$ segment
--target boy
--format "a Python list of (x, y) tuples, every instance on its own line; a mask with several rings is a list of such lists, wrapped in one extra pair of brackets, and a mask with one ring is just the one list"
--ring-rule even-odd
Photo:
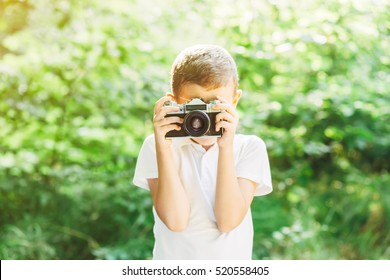
[[(270, 171), (267, 153), (264, 142), (256, 136), (235, 135), (238, 122), (238, 116), (235, 108), (241, 96), (241, 91), (237, 89), (238, 77), (235, 62), (227, 51), (217, 46), (209, 45), (196, 45), (182, 51), (174, 61), (171, 72), (171, 86), (172, 92), (157, 101), (154, 110), (154, 134), (146, 138), (139, 154), (133, 183), (138, 186), (150, 190), (153, 202), (155, 244), (153, 254), (153, 259), (252, 259), (253, 228), (250, 207), (254, 196), (266, 195), (272, 191)], [(165, 139), (167, 132), (180, 129), (181, 117), (166, 117), (167, 113), (178, 111), (176, 106), (163, 106), (164, 102), (172, 100), (180, 104), (190, 101), (194, 98), (200, 98), (207, 103), (212, 100), (221, 101), (212, 109), (222, 111), (216, 115), (216, 130), (224, 129), (221, 137), (196, 138), (181, 138)]]

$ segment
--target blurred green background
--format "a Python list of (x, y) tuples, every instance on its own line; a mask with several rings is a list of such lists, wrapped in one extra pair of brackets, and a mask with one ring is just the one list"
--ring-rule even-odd
[(255, 134), (263, 138), (268, 148), (275, 191), (270, 195), (254, 199), (252, 208), (255, 230), (253, 259), (390, 259), (390, 3), (384, 0), (304, 1), (230, 1), (118, 0), (112, 1), (0, 0), (0, 259), (151, 259), (153, 244), (153, 218), (149, 193), (133, 186), (132, 179), (138, 153), (144, 138), (152, 132), (152, 112), (155, 101), (169, 90), (169, 67), (180, 50), (195, 43), (210, 43), (222, 45), (234, 56), (238, 66), (243, 97), (238, 106), (240, 117), (240, 133)]

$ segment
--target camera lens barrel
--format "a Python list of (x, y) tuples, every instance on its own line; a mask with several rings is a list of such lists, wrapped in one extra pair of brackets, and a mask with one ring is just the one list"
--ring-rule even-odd
[(187, 114), (184, 119), (183, 126), (188, 135), (195, 137), (199, 137), (203, 135), (210, 130), (210, 119), (208, 115), (205, 112), (196, 110)]

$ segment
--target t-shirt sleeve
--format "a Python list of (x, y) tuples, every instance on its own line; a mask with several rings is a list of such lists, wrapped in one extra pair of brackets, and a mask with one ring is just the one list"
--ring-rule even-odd
[(145, 189), (150, 190), (147, 179), (158, 178), (158, 171), (156, 155), (154, 135), (149, 135), (145, 140), (141, 148), (137, 161), (133, 180), (133, 184), (137, 186)]
[(264, 144), (263, 140), (256, 136), (250, 136), (244, 146), (236, 166), (236, 176), (239, 177), (248, 179), (256, 183), (256, 187), (255, 196), (262, 196), (268, 194), (273, 191), (272, 184), (270, 168), (268, 156), (265, 143)]

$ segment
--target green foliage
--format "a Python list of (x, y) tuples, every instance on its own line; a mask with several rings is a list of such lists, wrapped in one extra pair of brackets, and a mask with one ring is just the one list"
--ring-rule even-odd
[(238, 66), (243, 97), (238, 106), (240, 114), (240, 132), (259, 135), (267, 144), (273, 176), (274, 194), (254, 200), (252, 206), (255, 234), (253, 257), (259, 259), (390, 259), (390, 174), (390, 70), (390, 6), (384, 1), (329, 1), (325, 3), (318, 1), (186, 1), (179, 6), (173, 1), (113, 1), (108, 4), (98, 1), (37, 1), (8, 0), (0, 2), (0, 259), (146, 259), (151, 257), (153, 245), (152, 203), (148, 193), (131, 185), (137, 156), (144, 138), (152, 132), (151, 113), (154, 102), (169, 89), (169, 66), (181, 48), (197, 43), (211, 43), (223, 45), (233, 54)]

